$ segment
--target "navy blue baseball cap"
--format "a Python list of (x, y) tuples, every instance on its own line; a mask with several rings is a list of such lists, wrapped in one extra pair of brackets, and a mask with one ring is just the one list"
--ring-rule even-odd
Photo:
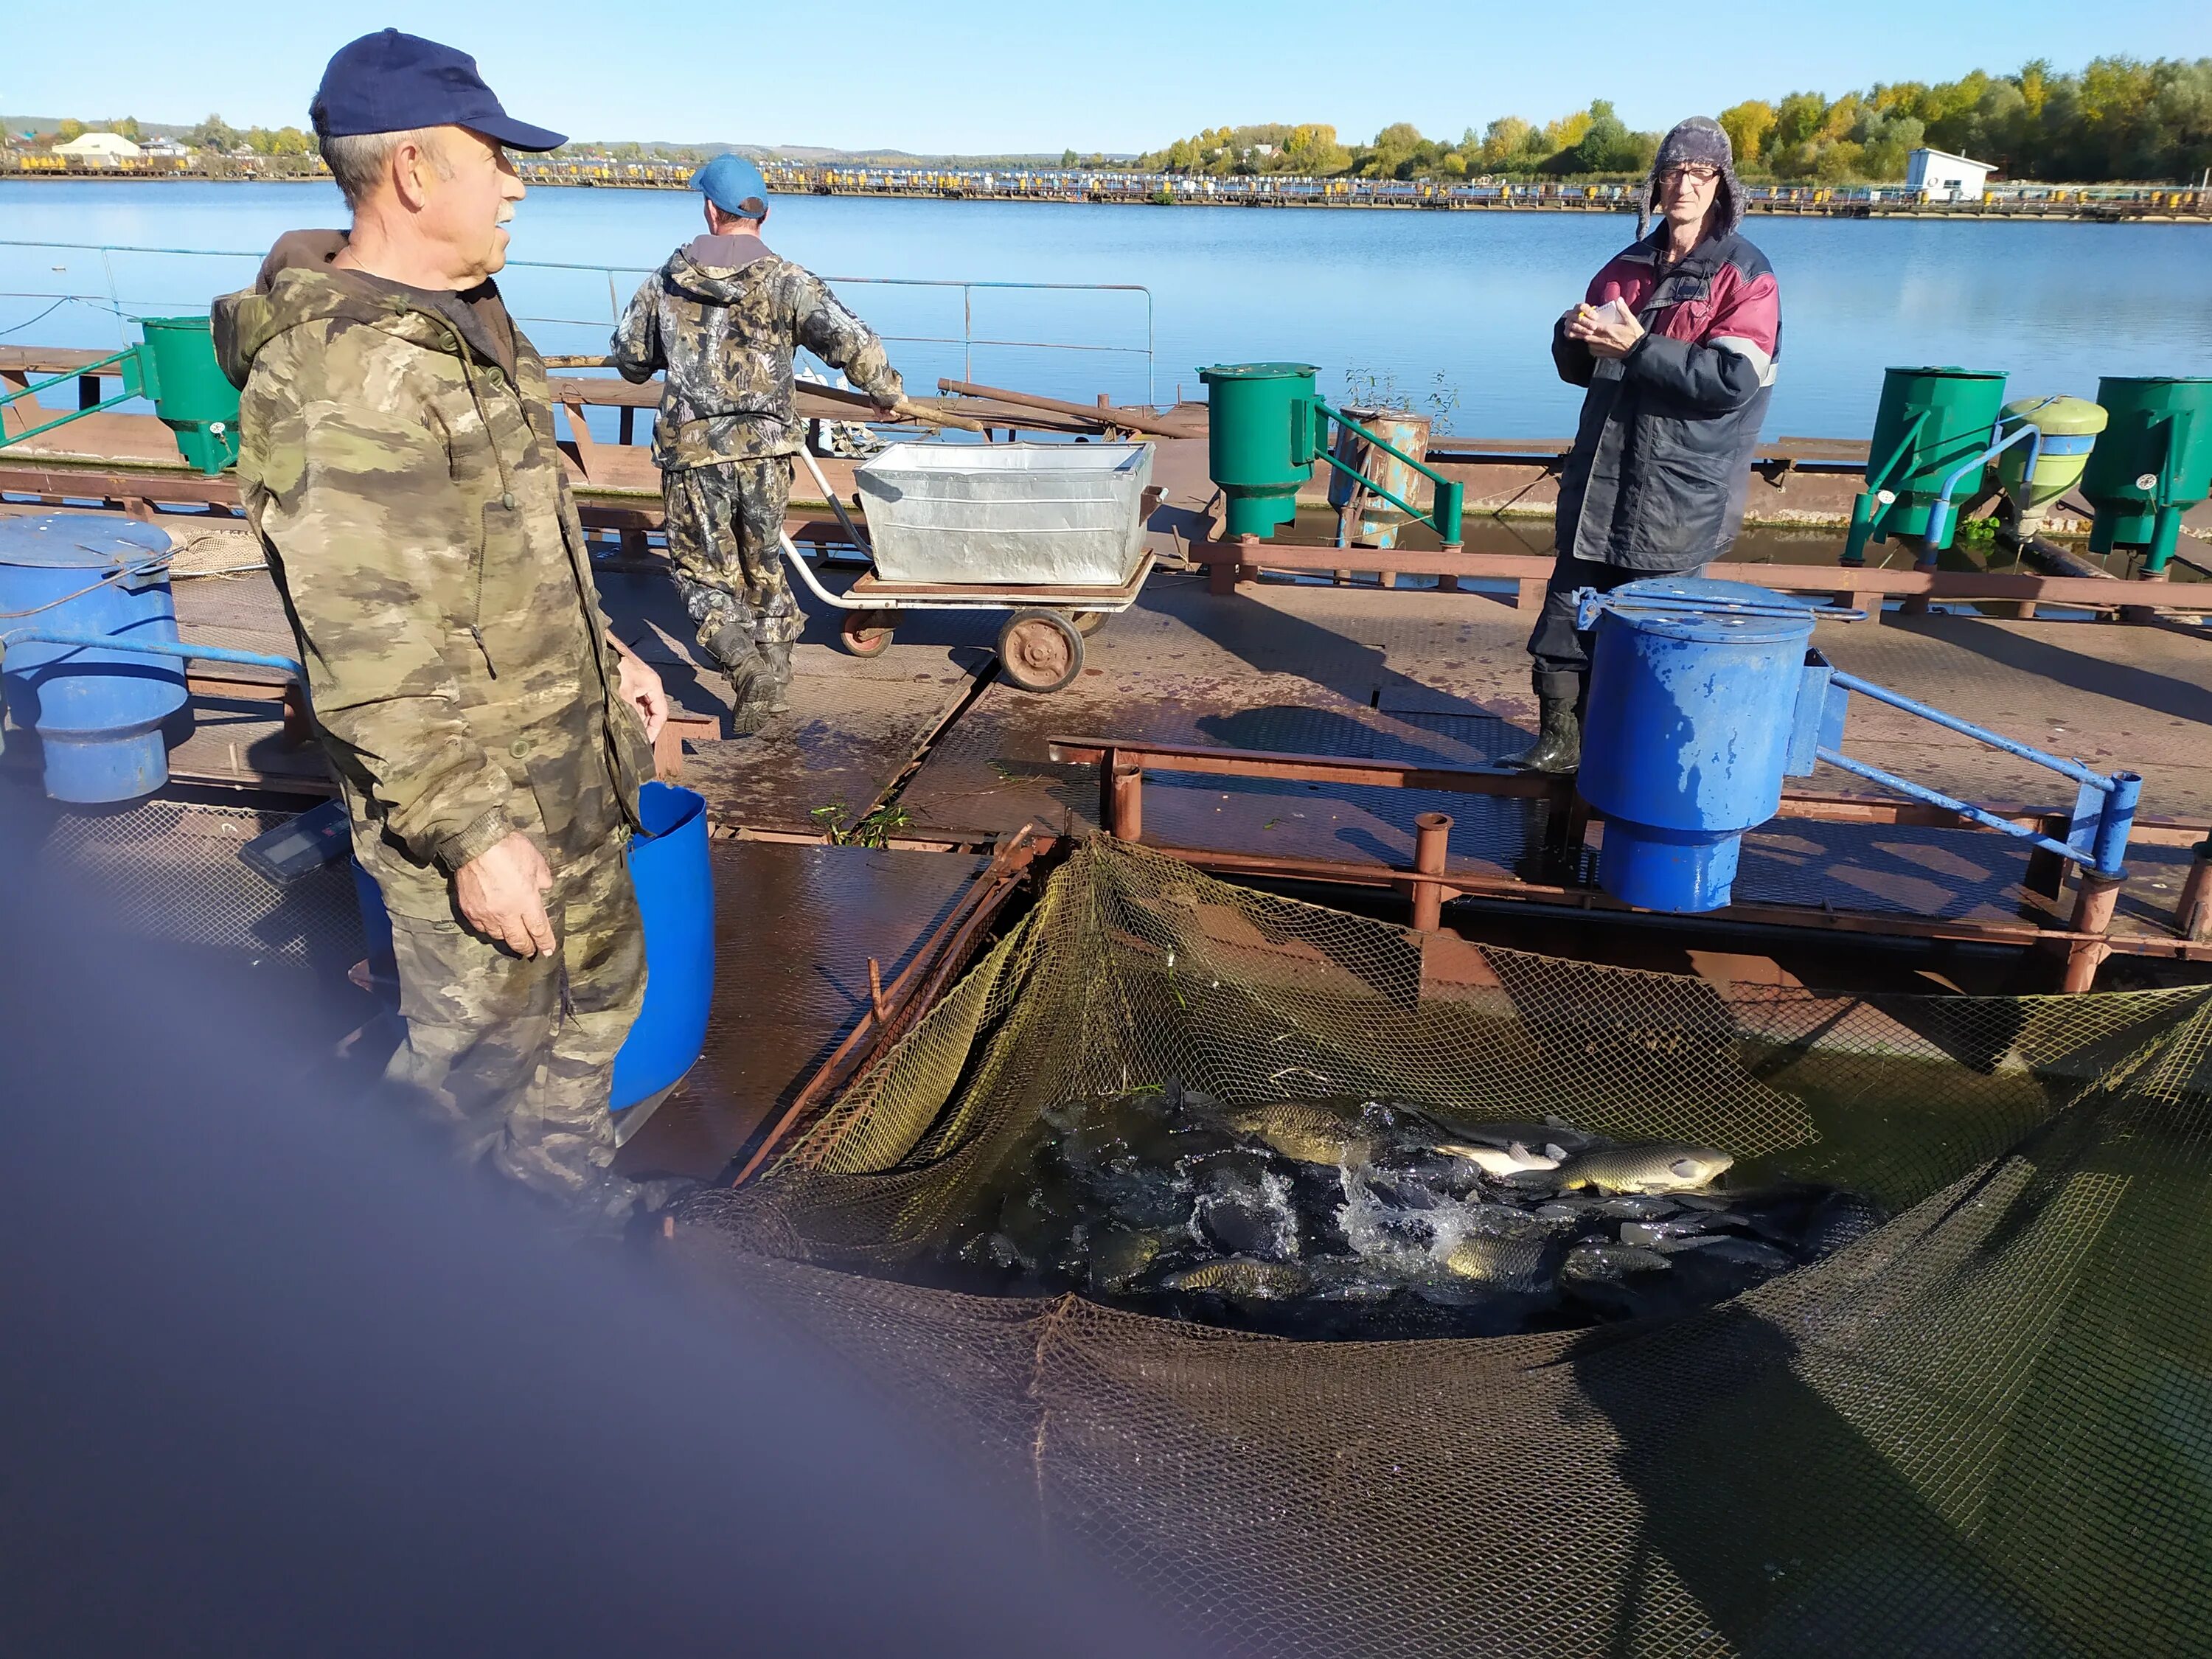
[(551, 151), (567, 142), (564, 135), (511, 118), (480, 75), (473, 58), (453, 48), (389, 28), (351, 41), (331, 58), (310, 108), (311, 120), (319, 137), (352, 137), (452, 125), (467, 127), (510, 149), (526, 152)]
[(759, 218), (766, 215), (768, 190), (759, 167), (741, 155), (728, 152), (714, 158), (695, 173), (690, 184), (726, 215)]

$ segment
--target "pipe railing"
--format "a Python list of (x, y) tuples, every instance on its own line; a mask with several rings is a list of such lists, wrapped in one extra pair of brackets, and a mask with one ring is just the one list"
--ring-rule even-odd
[[(1149, 288), (1140, 284), (834, 276), (823, 278), (832, 285), (925, 289), (958, 292), (961, 300), (962, 324), (960, 334), (883, 334), (890, 343), (960, 348), (965, 379), (973, 380), (975, 349), (1037, 349), (1143, 358), (1148, 403), (1157, 401), (1156, 302)], [(1143, 345), (1001, 337), (975, 332), (975, 295), (991, 290), (1140, 295), (1146, 310)], [(0, 290), (0, 300), (43, 301), (95, 305), (116, 313), (119, 325), (131, 319), (132, 305), (156, 307), (178, 304), (178, 297), (130, 299), (118, 287), (113, 255), (228, 259), (259, 263), (264, 254), (249, 251), (0, 238), (0, 247), (91, 252), (100, 255), (103, 284), (100, 292), (76, 292), (56, 289)], [(571, 262), (512, 260), (505, 266), (507, 272), (581, 272), (602, 276), (609, 307), (605, 316), (577, 317), (516, 311), (515, 320), (529, 325), (613, 327), (635, 289), (653, 269)]]

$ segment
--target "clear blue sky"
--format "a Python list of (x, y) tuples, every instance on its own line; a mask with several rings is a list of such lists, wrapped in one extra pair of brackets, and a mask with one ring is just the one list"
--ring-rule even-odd
[(1651, 129), (1746, 98), (2011, 69), (2039, 55), (2069, 69), (2096, 55), (2212, 56), (2212, 7), (2199, 0), (1858, 0), (1857, 4), (1430, 3), (1363, 4), (1351, 0), (1115, 0), (1097, 6), (913, 0), (718, 1), (581, 5), (574, 0), (483, 0), (474, 5), (392, 0), (375, 9), (14, 1), (0, 57), (0, 112), (191, 122), (215, 110), (236, 125), (305, 125), (305, 108), (328, 54), (352, 36), (388, 25), (444, 40), (473, 53), (511, 113), (585, 137), (807, 144), (938, 153), (1142, 150), (1203, 126), (1273, 120), (1330, 121), (1351, 142), (1401, 118), (1443, 137), (1509, 113), (1543, 120), (1609, 96), (1632, 126)]

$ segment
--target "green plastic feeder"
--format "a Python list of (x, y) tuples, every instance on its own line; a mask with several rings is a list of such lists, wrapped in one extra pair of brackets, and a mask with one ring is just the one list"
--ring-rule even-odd
[(1887, 368), (1869, 450), (1867, 489), (1856, 499), (1843, 563), (1863, 564), (1867, 542), (1885, 542), (1892, 536), (1917, 538), (1927, 556), (1949, 546), (1957, 518), (1953, 480), (1971, 489), (1971, 483), (1958, 475), (1990, 451), (2003, 398), (2005, 374), (1944, 366)]
[(2016, 527), (2024, 536), (2037, 533), (2049, 505), (2081, 480), (2099, 437), (2107, 426), (2107, 411), (2100, 404), (2072, 396), (2057, 395), (2008, 402), (2002, 412), (1999, 436), (2008, 439), (2023, 426), (2036, 428), (2033, 464), (2026, 441), (2013, 444), (1997, 457), (1998, 480), (2014, 506)]
[[(0, 409), (12, 404), (29, 412), (14, 430), (0, 429), (0, 448), (142, 398), (153, 401), (156, 415), (171, 430), (185, 460), (211, 477), (235, 461), (240, 396), (221, 370), (213, 349), (210, 319), (198, 317), (141, 319), (142, 343), (51, 377), (0, 392)], [(69, 386), (102, 369), (119, 383), (119, 390), (101, 400), (56, 415), (37, 402), (41, 392)], [(47, 417), (30, 423), (38, 413)]]
[(1291, 362), (1208, 367), (1200, 371), (1209, 398), (1209, 472), (1227, 501), (1226, 535), (1271, 537), (1277, 526), (1295, 519), (1297, 492), (1311, 477), (1316, 367)]
[(142, 319), (144, 342), (140, 360), (145, 393), (154, 401), (157, 416), (171, 428), (185, 461), (210, 477), (236, 460), (240, 393), (223, 374), (214, 352), (209, 316)]
[(2120, 545), (2147, 546), (2143, 574), (2161, 573), (2176, 549), (2182, 514), (2212, 494), (2212, 378), (2106, 377), (2100, 382), (2099, 399), (2111, 420), (2087, 464), (2081, 490), (2094, 509), (2091, 550), (2103, 555)]

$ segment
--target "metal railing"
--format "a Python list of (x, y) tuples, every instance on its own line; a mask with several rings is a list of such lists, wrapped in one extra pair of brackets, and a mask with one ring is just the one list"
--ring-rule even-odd
[[(959, 347), (965, 380), (974, 380), (973, 352), (979, 347), (1047, 350), (1143, 358), (1147, 403), (1157, 403), (1156, 308), (1152, 290), (1139, 284), (1064, 283), (836, 276), (823, 278), (834, 286), (869, 286), (957, 290), (961, 297), (962, 327), (958, 334), (882, 334), (886, 343)], [(977, 291), (1130, 294), (1142, 296), (1145, 314), (1143, 345), (996, 337), (975, 333), (975, 302)], [(54, 241), (32, 239), (0, 239), (0, 249), (37, 249), (99, 254), (103, 283), (98, 293), (53, 289), (0, 290), (0, 301), (51, 301), (52, 309), (70, 302), (100, 307), (115, 314), (119, 337), (137, 307), (160, 308), (188, 301), (196, 307), (210, 296), (131, 297), (118, 286), (114, 255), (260, 261), (261, 252)], [(605, 316), (583, 318), (514, 312), (516, 320), (526, 325), (613, 327), (635, 285), (657, 268), (514, 259), (506, 266), (507, 272), (580, 272), (598, 275), (605, 280), (609, 309)], [(3, 341), (26, 325), (0, 333)], [(630, 279), (628, 289), (617, 285), (623, 276)]]

